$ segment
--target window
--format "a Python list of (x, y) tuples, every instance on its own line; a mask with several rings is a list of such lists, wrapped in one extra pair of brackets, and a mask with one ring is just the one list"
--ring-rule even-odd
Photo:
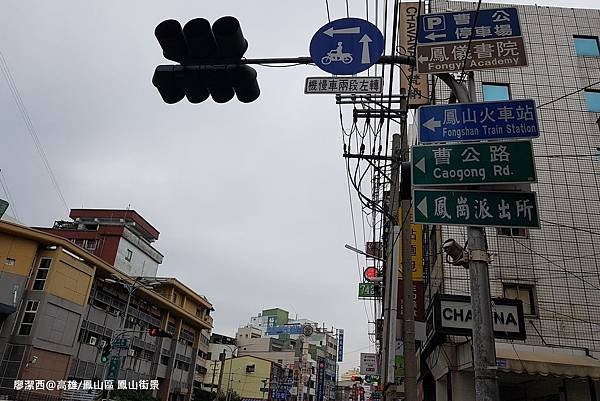
[(509, 100), (510, 98), (509, 84), (484, 83), (482, 84), (483, 96), (483, 101), (496, 101)]
[(576, 35), (574, 38), (574, 43), (577, 56), (593, 56), (597, 57), (600, 56), (600, 50), (598, 41), (598, 37), (590, 36), (585, 36)]
[(589, 111), (594, 112), (600, 112), (600, 91), (596, 90), (585, 90), (584, 92), (588, 108)]
[(503, 290), (505, 298), (521, 300), (523, 303), (523, 311), (524, 315), (537, 315), (537, 308), (535, 303), (534, 288), (532, 285), (520, 284), (503, 284)]
[(19, 330), (18, 335), (29, 335), (31, 332), (36, 313), (38, 309), (39, 305), (39, 301), (29, 300), (26, 305), (25, 313), (23, 314), (23, 318)]
[(164, 365), (168, 365), (169, 363), (169, 357), (165, 355), (161, 355), (160, 359), (160, 363)]
[(527, 229), (523, 228), (497, 228), (497, 235), (503, 236), (516, 237), (526, 238), (528, 237), (528, 233)]
[(129, 249), (127, 249), (125, 260), (127, 261), (131, 261), (132, 260), (132, 256), (133, 254), (131, 250)]
[(176, 368), (180, 369), (187, 372), (189, 369), (190, 364), (179, 360), (177, 360), (176, 363)]
[(94, 240), (86, 240), (85, 243), (85, 249), (91, 251), (92, 251), (96, 250), (97, 244), (97, 240), (93, 239)]
[(51, 258), (42, 258), (39, 263), (35, 279), (32, 290), (43, 290), (45, 285), (51, 263)]

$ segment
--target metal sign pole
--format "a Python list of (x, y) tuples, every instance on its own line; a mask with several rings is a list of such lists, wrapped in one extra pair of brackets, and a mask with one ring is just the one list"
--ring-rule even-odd
[[(488, 250), (484, 227), (478, 227), (468, 226), (467, 232), (469, 255), (469, 272), (473, 321), (473, 361), (475, 377), (475, 399), (479, 401), (499, 401), (500, 397), (497, 379), (497, 371), (494, 334), (493, 329), (488, 268)], [(474, 102), (476, 98), (474, 74), (469, 72), (468, 82), (470, 101)], [(459, 98), (459, 102), (464, 100)]]

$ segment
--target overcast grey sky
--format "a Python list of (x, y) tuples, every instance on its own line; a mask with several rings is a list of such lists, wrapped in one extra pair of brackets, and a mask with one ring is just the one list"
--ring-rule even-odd
[[(281, 307), (327, 325), (346, 329), (346, 351), (374, 349), (367, 336), (367, 318), (373, 320), (372, 306), (357, 300), (358, 267), (356, 257), (343, 246), (354, 242), (338, 112), (333, 96), (303, 95), (304, 77), (325, 74), (312, 65), (287, 68), (257, 67), (262, 96), (252, 104), (206, 102), (194, 106), (185, 100), (175, 105), (165, 105), (150, 81), (156, 64), (169, 64), (152, 34), (157, 23), (171, 17), (183, 23), (200, 16), (212, 22), (223, 15), (236, 15), (249, 42), (247, 57), (305, 57), (313, 33), (328, 20), (324, 0), (294, 1), (154, 1), (0, 0), (0, 47), (69, 207), (124, 208), (129, 204), (162, 232), (156, 247), (166, 255), (159, 275), (175, 276), (215, 303), (215, 332), (231, 335), (262, 308)], [(50, 181), (4, 76), (0, 75), (0, 119), (2, 154), (0, 165), (20, 219), (27, 225), (47, 225), (68, 215)], [(597, 8), (596, 0), (545, 1), (537, 4)], [(329, 0), (332, 19), (345, 17), (345, 1)], [(365, 1), (350, 0), (350, 16), (365, 18)], [(347, 354), (341, 371), (357, 365), (360, 351)], [(344, 112), (345, 124), (351, 123), (351, 109)], [(358, 201), (352, 194), (358, 224)], [(368, 0), (372, 16), (376, 0)], [(362, 228), (356, 232), (362, 247)]]

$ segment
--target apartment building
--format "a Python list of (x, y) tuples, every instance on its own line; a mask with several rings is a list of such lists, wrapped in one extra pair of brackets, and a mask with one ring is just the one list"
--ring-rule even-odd
[[(497, 366), (502, 400), (595, 400), (599, 398), (600, 362), (600, 257), (598, 252), (600, 217), (600, 162), (592, 156), (600, 145), (600, 131), (597, 122), (600, 110), (600, 52), (598, 47), (600, 32), (600, 10), (483, 3), (482, 8), (517, 7), (527, 52), (528, 67), (479, 71), (475, 73), (477, 101), (517, 99), (534, 99), (542, 135), (533, 142), (538, 181), (531, 189), (537, 193), (541, 222), (541, 229), (486, 228), (486, 234), (492, 261), (489, 268), (491, 297), (520, 299), (523, 305), (525, 340), (496, 339)], [(470, 337), (446, 335), (437, 343), (428, 343), (422, 350), (420, 390), (426, 400), (475, 400)], [(425, 238), (429, 251), (426, 256), (426, 297), (432, 305), (436, 294), (469, 295), (469, 279), (467, 269), (444, 263), (441, 244), (451, 237), (464, 246), (467, 232), (463, 227), (431, 226), (425, 228)], [(431, 3), (431, 12), (475, 10), (477, 3), (437, 0)], [(449, 92), (441, 82), (436, 87), (436, 99), (448, 99)]]
[(163, 260), (163, 256), (153, 245), (159, 238), (159, 231), (134, 210), (126, 209), (71, 209), (69, 216), (73, 221), (56, 221), (52, 228), (42, 227), (36, 227), (37, 229), (55, 234), (64, 237), (130, 276), (156, 276), (158, 268)]
[[(203, 357), (199, 352), (203, 332), (212, 328), (212, 305), (208, 300), (174, 278), (151, 277), (153, 287), (140, 286), (131, 292), (125, 289), (145, 279), (131, 277), (64, 238), (49, 233), (15, 224), (1, 221), (0, 226), (0, 341), (0, 394), (11, 396), (14, 392), (14, 380), (104, 380), (108, 365), (100, 362), (102, 347), (125, 329), (128, 345), (126, 349), (113, 351), (113, 355), (120, 355), (121, 361), (118, 379), (135, 380), (147, 379), (159, 381), (159, 389), (153, 393), (163, 401), (191, 399), (195, 367)], [(48, 399), (71, 399), (76, 393), (36, 389), (36, 393), (46, 393)], [(161, 328), (172, 334), (172, 338), (150, 337), (148, 328)]]

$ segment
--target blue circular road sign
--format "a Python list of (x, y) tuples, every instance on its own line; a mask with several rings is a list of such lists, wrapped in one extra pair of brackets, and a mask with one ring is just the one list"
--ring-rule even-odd
[(344, 18), (330, 22), (319, 29), (314, 35), (310, 44), (310, 55), (315, 64), (324, 71), (337, 75), (352, 75), (367, 69), (378, 61), (382, 54), (384, 49), (383, 35), (376, 26), (365, 20), (354, 18)]

